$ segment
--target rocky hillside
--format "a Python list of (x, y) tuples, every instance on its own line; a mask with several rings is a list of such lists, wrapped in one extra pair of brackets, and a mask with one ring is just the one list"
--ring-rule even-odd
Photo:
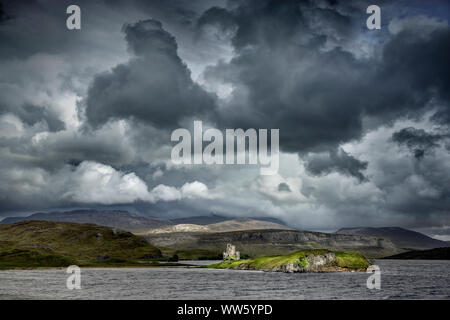
[(138, 232), (155, 228), (160, 228), (172, 224), (170, 221), (153, 218), (125, 211), (115, 211), (85, 210), (76, 210), (72, 211), (41, 213), (36, 213), (26, 217), (12, 217), (6, 218), (0, 222), (6, 224), (22, 221), (41, 220), (46, 221), (63, 222), (88, 223), (111, 227), (134, 232)]
[(447, 247), (448, 245), (445, 241), (441, 241), (427, 236), (421, 233), (398, 227), (383, 227), (379, 228), (367, 227), (362, 227), (358, 228), (345, 228), (341, 229), (336, 232), (338, 234), (357, 235), (370, 236), (388, 239), (398, 247), (408, 250), (419, 250), (443, 247)]
[(241, 256), (257, 257), (267, 255), (275, 255), (286, 254), (297, 250), (312, 249), (347, 250), (359, 250), (368, 257), (381, 257), (403, 252), (390, 241), (390, 240), (367, 236), (336, 234), (331, 234), (315, 232), (290, 230), (249, 230), (245, 231), (240, 231), (213, 233), (203, 233), (188, 232), (156, 234), (151, 234), (144, 236), (150, 243), (158, 247), (171, 248), (179, 250), (200, 249), (212, 251), (219, 253), (225, 249), (227, 243), (232, 243), (241, 252)]
[(71, 264), (84, 265), (127, 265), (136, 263), (141, 258), (161, 256), (160, 250), (149, 244), (143, 239), (129, 232), (117, 231), (110, 228), (89, 224), (83, 224), (40, 221), (24, 221), (16, 223), (0, 225), (0, 269), (16, 267), (52, 267), (67, 266)]

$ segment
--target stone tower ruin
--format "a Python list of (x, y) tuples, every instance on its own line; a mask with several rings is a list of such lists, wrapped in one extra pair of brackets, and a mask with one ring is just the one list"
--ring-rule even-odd
[(240, 258), (240, 252), (238, 251), (236, 251), (235, 246), (229, 243), (228, 242), (226, 250), (227, 251), (223, 252), (223, 259), (226, 260), (239, 260)]

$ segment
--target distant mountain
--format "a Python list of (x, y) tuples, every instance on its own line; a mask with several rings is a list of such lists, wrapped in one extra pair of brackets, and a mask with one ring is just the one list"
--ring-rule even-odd
[(378, 228), (372, 227), (360, 227), (356, 228), (343, 228), (335, 232), (338, 234), (361, 235), (377, 237), (387, 239), (391, 241), (398, 247), (408, 250), (420, 250), (444, 247), (448, 247), (448, 243), (427, 236), (421, 233), (398, 227), (382, 227)]
[(282, 224), (270, 221), (248, 218), (236, 218), (238, 219), (229, 220), (218, 223), (207, 225), (208, 228), (213, 232), (226, 232), (231, 231), (250, 230), (269, 229), (292, 230), (292, 229)]
[(58, 222), (88, 223), (120, 229), (134, 232), (156, 228), (160, 228), (171, 224), (171, 221), (163, 220), (156, 218), (148, 217), (125, 211), (76, 210), (73, 211), (41, 213), (36, 213), (26, 217), (10, 217), (6, 218), (1, 221), (2, 224), (8, 224), (22, 221), (39, 220)]
[[(252, 229), (291, 229), (279, 220), (272, 218), (265, 217), (249, 218), (239, 218), (227, 217), (213, 214), (208, 216), (196, 216), (167, 220), (154, 217), (145, 216), (138, 214), (120, 210), (89, 210), (55, 211), (57, 212), (39, 212), (26, 217), (8, 217), (0, 221), (1, 224), (8, 224), (23, 221), (37, 220), (59, 222), (89, 223), (116, 228), (129, 231), (136, 233), (145, 233), (153, 229), (158, 229), (162, 232), (223, 231), (243, 230)], [(207, 228), (202, 228), (202, 226), (211, 226)], [(177, 225), (179, 227), (172, 227)]]
[(446, 247), (442, 248), (438, 248), (426, 250), (419, 250), (406, 252), (391, 256), (385, 257), (385, 259), (400, 259), (409, 260), (413, 259), (430, 260), (450, 260), (450, 247)]
[(205, 225), (191, 224), (178, 224), (149, 230), (146, 232), (141, 232), (140, 235), (147, 234), (170, 233), (177, 232), (226, 232), (233, 231), (252, 230), (271, 229), (288, 230), (292, 230), (292, 229), (284, 225), (268, 221), (257, 220), (249, 218), (238, 218), (236, 219), (228, 220), (217, 223), (209, 224)]
[(212, 214), (214, 215), (204, 216), (194, 216), (181, 218), (171, 219), (171, 222), (176, 225), (177, 224), (186, 224), (205, 225), (212, 224), (222, 222), (224, 221), (233, 219), (233, 218), (216, 215)]
[(271, 222), (280, 225), (286, 226), (284, 222), (275, 218), (267, 217), (257, 217), (245, 218), (227, 217), (213, 214), (208, 216), (196, 216), (181, 218), (171, 219), (171, 222), (176, 225), (177, 224), (186, 224), (205, 225), (209, 225), (219, 223), (226, 221), (243, 219), (247, 219), (263, 221)]

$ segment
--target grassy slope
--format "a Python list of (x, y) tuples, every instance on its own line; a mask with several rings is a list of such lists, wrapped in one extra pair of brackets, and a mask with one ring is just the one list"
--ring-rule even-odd
[[(128, 265), (137, 263), (144, 254), (151, 254), (157, 257), (161, 254), (160, 250), (149, 244), (143, 239), (128, 232), (114, 231), (110, 228), (89, 224), (65, 223), (42, 221), (27, 221), (13, 224), (0, 225), (0, 269), (19, 267), (53, 267), (66, 266), (73, 264), (84, 266)], [(100, 255), (109, 255), (110, 259), (102, 260), (96, 259)]]
[[(207, 266), (207, 268), (228, 269), (239, 269), (262, 270), (270, 270), (274, 268), (283, 266), (293, 262), (294, 265), (298, 264), (304, 267), (308, 263), (305, 257), (311, 254), (316, 255), (329, 253), (329, 250), (301, 250), (286, 255), (274, 256), (265, 256), (252, 259), (229, 261), (225, 261), (220, 263)], [(337, 258), (337, 267), (348, 269), (366, 269), (371, 264), (360, 253), (353, 251), (346, 251), (344, 252), (334, 252)]]

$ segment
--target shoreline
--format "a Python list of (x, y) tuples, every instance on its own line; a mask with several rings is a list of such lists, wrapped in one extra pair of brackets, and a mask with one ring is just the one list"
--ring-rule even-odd
[[(91, 268), (89, 269), (100, 268), (160, 268), (164, 267), (169, 268), (178, 268), (183, 267), (187, 268), (192, 267), (199, 267), (195, 265), (183, 264), (179, 264), (163, 265), (165, 264), (158, 265), (154, 265), (138, 264), (134, 265), (129, 265), (77, 265), (80, 269), (86, 268), (84, 269)], [(15, 267), (0, 269), (0, 271), (17, 270), (41, 270), (62, 269), (66, 269), (70, 266), (38, 267), (23, 267), (19, 266)]]

